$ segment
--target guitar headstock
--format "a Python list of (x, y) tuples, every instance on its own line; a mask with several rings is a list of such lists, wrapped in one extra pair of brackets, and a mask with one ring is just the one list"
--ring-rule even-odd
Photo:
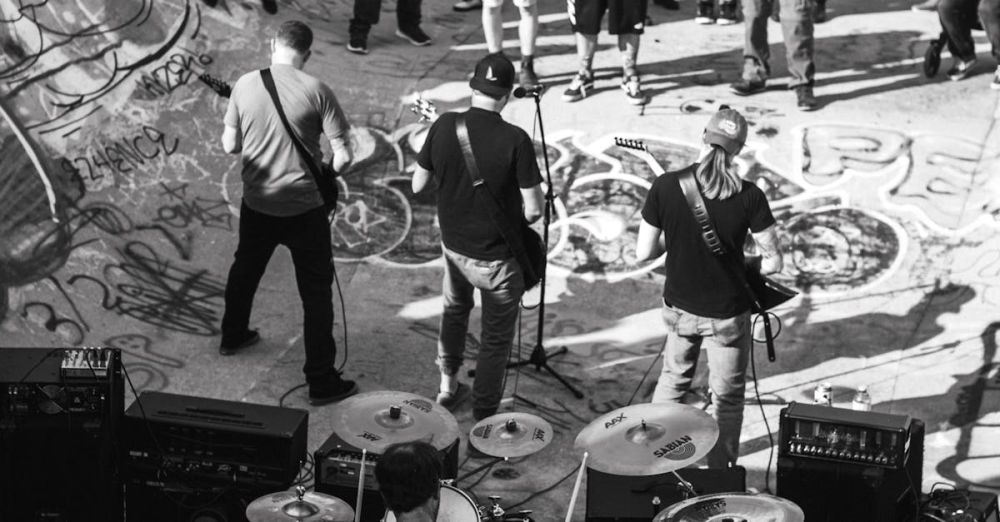
[(642, 151), (648, 153), (649, 151), (645, 144), (642, 140), (623, 138), (615, 136), (614, 141), (615, 145), (624, 148)]
[(418, 95), (411, 105), (410, 110), (419, 116), (421, 122), (432, 122), (436, 120), (439, 115), (437, 112), (436, 106), (430, 101), (422, 98)]
[(198, 75), (198, 79), (210, 87), (219, 95), (225, 98), (229, 98), (231, 96), (232, 90), (231, 86), (226, 82), (212, 76), (207, 73), (202, 73)]

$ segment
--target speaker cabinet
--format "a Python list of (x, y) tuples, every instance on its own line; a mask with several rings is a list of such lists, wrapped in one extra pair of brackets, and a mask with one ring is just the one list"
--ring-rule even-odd
[(834, 462), (798, 456), (778, 456), (776, 494), (797, 504), (803, 511), (808, 522), (910, 522), (915, 520), (922, 479), (924, 424), (915, 420), (910, 433), (909, 449), (906, 453), (903, 467), (897, 469), (872, 466), (851, 462)]
[[(659, 512), (684, 499), (683, 490), (678, 487), (678, 479), (671, 473), (648, 476), (620, 476), (587, 469), (586, 522), (648, 522)], [(692, 484), (698, 495), (746, 491), (746, 469), (738, 466), (730, 469), (682, 469), (676, 473)], [(655, 497), (660, 501), (654, 504)]]
[(258, 498), (276, 491), (254, 491), (247, 489), (234, 489), (230, 487), (217, 485), (213, 486), (193, 487), (187, 485), (167, 484), (160, 486), (152, 486), (137, 484), (128, 484), (126, 502), (128, 522), (247, 522), (246, 509), (249, 504)]

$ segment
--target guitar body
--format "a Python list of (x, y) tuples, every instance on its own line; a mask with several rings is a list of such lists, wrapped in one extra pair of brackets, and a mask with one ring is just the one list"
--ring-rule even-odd
[(796, 296), (797, 292), (763, 275), (757, 269), (748, 266), (745, 272), (747, 285), (749, 286), (758, 301), (751, 304), (751, 309), (753, 313), (760, 313), (769, 310), (786, 302)]
[(541, 282), (544, 276), (547, 252), (546, 246), (541, 237), (526, 221), (522, 221), (521, 233), (525, 259), (519, 260), (525, 284), (525, 290), (529, 290)]

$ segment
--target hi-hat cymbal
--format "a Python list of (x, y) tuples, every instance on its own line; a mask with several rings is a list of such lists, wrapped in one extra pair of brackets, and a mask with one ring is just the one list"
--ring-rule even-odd
[(332, 431), (346, 442), (358, 448), (381, 454), (389, 445), (400, 442), (425, 441), (439, 450), (444, 450), (458, 439), (458, 423), (450, 412), (432, 400), (415, 394), (395, 391), (376, 391), (359, 394), (344, 400), (336, 405)]
[(695, 463), (712, 449), (718, 437), (718, 425), (712, 417), (698, 408), (677, 403), (644, 403), (617, 409), (598, 418), (585, 427), (577, 436), (575, 446), (589, 452), (588, 468), (607, 473), (631, 476), (653, 475), (673, 471)]
[(805, 518), (802, 510), (795, 504), (788, 500), (770, 495), (745, 493), (724, 493), (696, 497), (673, 505), (661, 512), (654, 518), (654, 522), (710, 522), (738, 520), (748, 522), (803, 522)]
[(350, 505), (337, 497), (320, 493), (303, 491), (301, 496), (295, 491), (285, 491), (266, 495), (255, 500), (249, 504), (246, 510), (247, 519), (251, 522), (285, 522), (289, 521), (306, 522), (352, 522), (355, 514)]
[(533, 414), (514, 412), (497, 414), (480, 421), (470, 430), (469, 441), (475, 448), (488, 455), (504, 458), (513, 458), (525, 456), (538, 452), (551, 442), (554, 431), (549, 422)]

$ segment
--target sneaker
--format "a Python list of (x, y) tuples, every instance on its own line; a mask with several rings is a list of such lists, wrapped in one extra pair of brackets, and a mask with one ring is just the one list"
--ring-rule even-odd
[(573, 79), (569, 87), (564, 92), (562, 96), (562, 100), (569, 102), (576, 102), (586, 97), (588, 90), (593, 89), (594, 85), (594, 79), (592, 71), (580, 71)]
[(827, 21), (826, 0), (815, 0), (813, 7), (812, 17), (813, 23), (823, 23)]
[(453, 6), (453, 10), (459, 12), (465, 12), (477, 9), (481, 9), (483, 6), (482, 0), (462, 0), (457, 2)]
[(357, 393), (358, 389), (357, 385), (355, 381), (343, 379), (339, 372), (331, 371), (331, 373), (318, 381), (309, 383), (309, 388), (308, 401), (310, 405), (317, 406), (342, 400)]
[(795, 87), (798, 109), (804, 111), (810, 111), (815, 110), (818, 106), (818, 102), (813, 93), (813, 88), (809, 85), (800, 85)]
[(714, 5), (711, 3), (707, 3), (699, 2), (697, 5), (697, 12), (695, 22), (698, 24), (706, 25), (715, 23)]
[(430, 37), (422, 31), (422, 29), (418, 26), (407, 28), (398, 28), (396, 31), (396, 35), (408, 41), (415, 46), (426, 46), (431, 45), (432, 41)]
[(766, 87), (766, 80), (749, 80), (741, 78), (730, 85), (731, 92), (738, 95), (745, 96), (755, 94), (763, 91)]
[(911, 6), (911, 10), (916, 11), (936, 11), (940, 0), (925, 0), (924, 2)]
[(436, 402), (448, 410), (453, 411), (471, 396), (471, 390), (469, 386), (460, 382), (454, 392), (443, 391), (439, 392), (436, 398)]
[(971, 71), (977, 59), (974, 56), (971, 60), (965, 61), (958, 58), (954, 59), (952, 67), (947, 72), (948, 77), (953, 81), (958, 81), (964, 79)]
[(649, 98), (641, 89), (640, 81), (638, 76), (631, 76), (622, 80), (621, 87), (624, 91), (629, 102), (633, 105), (644, 105), (649, 102)]
[(257, 330), (251, 330), (247, 329), (241, 337), (240, 339), (233, 343), (229, 343), (223, 342), (220, 346), (219, 353), (224, 356), (234, 355), (240, 351), (259, 342), (261, 338)]
[(669, 10), (679, 10), (680, 6), (677, 0), (653, 0), (653, 3), (659, 6)]
[(364, 55), (368, 54), (367, 41), (367, 37), (360, 35), (352, 35), (347, 46), (347, 51), (357, 54)]
[(530, 89), (539, 85), (539, 81), (536, 74), (533, 69), (533, 67), (529, 65), (530, 66), (522, 66), (519, 73), (519, 85), (526, 89)]
[(990, 84), (990, 88), (993, 90), (1000, 90), (1000, 66), (998, 66), (993, 78), (992, 82)]
[(720, 25), (732, 25), (738, 22), (737, 3), (722, 3), (719, 7), (719, 15), (716, 23)]

